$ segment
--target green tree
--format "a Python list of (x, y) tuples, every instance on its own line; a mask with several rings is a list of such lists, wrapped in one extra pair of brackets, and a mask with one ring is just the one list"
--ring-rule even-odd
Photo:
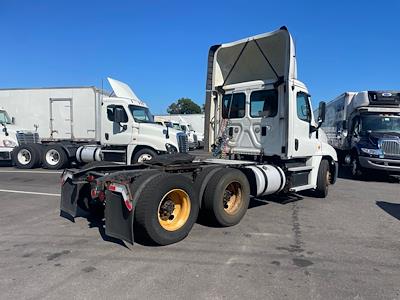
[(197, 114), (202, 112), (201, 107), (194, 102), (189, 98), (180, 98), (175, 102), (170, 105), (167, 109), (168, 114)]

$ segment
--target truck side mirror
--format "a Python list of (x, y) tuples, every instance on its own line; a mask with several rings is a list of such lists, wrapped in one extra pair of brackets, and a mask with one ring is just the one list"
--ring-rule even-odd
[(319, 103), (319, 107), (318, 112), (319, 112), (318, 121), (319, 125), (321, 124), (325, 121), (326, 109), (326, 103), (322, 101), (322, 102)]
[(114, 122), (119, 123), (126, 123), (128, 120), (127, 116), (124, 109), (119, 107), (116, 107), (114, 110)]
[(11, 124), (13, 124), (14, 126), (15, 122), (15, 117), (12, 117), (11, 120)]

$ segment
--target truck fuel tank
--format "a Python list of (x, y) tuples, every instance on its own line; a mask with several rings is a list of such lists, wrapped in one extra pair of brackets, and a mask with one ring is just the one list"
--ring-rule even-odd
[(254, 177), (253, 178), (256, 184), (256, 196), (262, 196), (276, 193), (282, 190), (285, 185), (286, 181), (286, 177), (283, 171), (280, 167), (267, 164), (263, 165), (249, 165), (244, 168), (252, 171)]

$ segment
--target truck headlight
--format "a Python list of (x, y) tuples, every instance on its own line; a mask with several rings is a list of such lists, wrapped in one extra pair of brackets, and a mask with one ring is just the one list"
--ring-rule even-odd
[(166, 149), (169, 154), (173, 153), (177, 153), (178, 152), (176, 147), (175, 146), (168, 143), (166, 144), (165, 145)]
[(372, 155), (379, 156), (383, 155), (383, 151), (380, 149), (373, 149), (365, 148), (361, 148), (361, 151), (367, 154)]
[(17, 143), (16, 142), (12, 140), (4, 139), (3, 142), (4, 147), (16, 147), (17, 145)]

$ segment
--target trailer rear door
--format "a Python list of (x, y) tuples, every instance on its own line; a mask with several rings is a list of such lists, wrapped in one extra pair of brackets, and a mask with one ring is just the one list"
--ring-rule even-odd
[(50, 134), (51, 138), (66, 139), (73, 139), (73, 112), (72, 108), (73, 100), (72, 98), (50, 98)]

